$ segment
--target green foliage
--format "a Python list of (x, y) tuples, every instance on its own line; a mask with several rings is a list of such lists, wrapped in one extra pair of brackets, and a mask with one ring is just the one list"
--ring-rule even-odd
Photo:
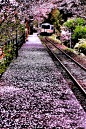
[(21, 36), (23, 32), (24, 34), (25, 28), (25, 24), (21, 24), (19, 25), (19, 29), (18, 29), (20, 34)]
[(75, 48), (76, 50), (85, 54), (86, 54), (86, 39), (79, 39), (79, 42), (75, 44), (77, 45), (74, 46), (74, 50)]
[[(12, 13), (10, 17), (9, 18), (9, 14), (7, 11), (6, 13), (8, 17), (2, 21), (0, 23), (0, 42), (6, 41), (7, 39), (11, 39), (16, 37), (16, 28), (18, 31), (18, 35), (20, 35), (20, 37), (25, 30), (25, 24), (20, 24), (20, 20), (19, 20), (17, 15), (12, 15)], [(3, 15), (5, 14), (1, 15), (0, 16), (0, 20), (1, 19), (3, 18), (1, 16), (5, 16)], [(12, 19), (14, 16), (15, 22), (12, 21)]]
[(78, 50), (86, 55), (86, 43), (82, 43), (84, 44), (80, 44), (78, 48)]
[[(0, 17), (0, 47), (2, 47), (1, 45), (2, 41), (3, 43), (7, 43), (7, 44), (4, 44), (3, 51), (3, 52), (0, 56), (1, 56), (0, 61), (0, 75), (7, 69), (8, 65), (14, 57), (15, 55), (16, 46), (14, 45), (15, 43), (13, 45), (13, 42), (11, 42), (11, 39), (15, 39), (16, 37), (16, 30), (17, 28), (17, 33), (18, 39), (18, 41), (20, 37), (21, 37), (25, 30), (25, 24), (21, 24), (21, 19), (19, 19), (18, 14), (18, 10), (16, 14), (15, 14), (14, 10), (13, 13), (10, 14), (8, 10), (5, 10), (5, 13), (2, 14), (1, 12)], [(9, 43), (6, 42), (8, 42), (8, 38), (9, 39)], [(16, 11), (16, 8), (15, 9)]]
[(57, 37), (57, 35), (53, 34), (53, 35), (49, 37), (51, 39), (60, 44), (61, 44), (61, 41), (55, 37)]
[(78, 40), (82, 38), (86, 38), (86, 26), (84, 26), (85, 20), (82, 18), (74, 18), (76, 19), (71, 19), (64, 23), (64, 25), (69, 31), (71, 28), (72, 40), (74, 46), (78, 41)]
[(0, 63), (0, 74), (2, 74), (5, 70), (5, 65), (1, 65)]
[(73, 30), (74, 28), (74, 21), (75, 20), (72, 19), (68, 20), (68, 21), (64, 23), (64, 27), (65, 26), (69, 29)]
[(58, 9), (54, 9), (48, 14), (48, 18), (46, 19), (45, 20), (45, 21), (50, 23), (54, 25), (55, 29), (55, 30), (59, 30), (60, 32), (60, 25), (62, 22), (61, 23), (62, 17), (62, 15), (61, 15), (59, 10)]
[(69, 51), (74, 53), (74, 50), (70, 48), (65, 49), (63, 50), (69, 50)]
[(86, 26), (84, 27), (80, 26), (76, 26), (75, 30), (74, 31), (74, 35), (73, 33), (72, 38), (74, 42), (78, 42), (78, 39), (85, 38), (86, 38)]
[(75, 21), (75, 26), (79, 25), (83, 25), (85, 22), (86, 21), (82, 18), (76, 18)]
[(74, 18), (76, 19), (71, 19), (64, 23), (64, 26), (68, 27), (67, 28), (72, 30), (72, 31), (77, 27), (75, 26), (80, 26), (84, 24), (85, 22), (86, 21), (82, 18)]

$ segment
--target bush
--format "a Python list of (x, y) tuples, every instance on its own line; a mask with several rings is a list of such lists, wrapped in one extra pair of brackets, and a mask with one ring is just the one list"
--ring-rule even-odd
[(72, 19), (68, 20), (68, 21), (64, 23), (64, 27), (65, 26), (69, 29), (73, 30), (74, 28), (74, 21), (75, 20)]
[(75, 30), (76, 26), (82, 26), (85, 22), (86, 21), (82, 18), (74, 18), (76, 19), (71, 19), (64, 23), (64, 27), (65, 26), (69, 29), (71, 29), (71, 31)]
[(79, 45), (85, 43), (86, 43), (86, 39), (79, 39), (79, 42), (75, 44), (74, 49), (76, 49), (78, 52)]
[(72, 39), (75, 43), (79, 41), (78, 40), (82, 38), (86, 38), (86, 26), (84, 27), (80, 26), (76, 26), (75, 31), (74, 29), (74, 34), (72, 35)]
[(82, 18), (74, 18), (76, 19), (71, 19), (64, 23), (64, 26), (69, 30), (71, 30), (72, 37), (72, 41), (73, 47), (78, 41), (78, 39), (85, 38), (86, 36), (86, 26), (83, 27), (83, 26), (85, 22), (86, 21)]
[(82, 43), (84, 44), (80, 44), (78, 48), (79, 52), (81, 52), (85, 54), (86, 56), (86, 43)]

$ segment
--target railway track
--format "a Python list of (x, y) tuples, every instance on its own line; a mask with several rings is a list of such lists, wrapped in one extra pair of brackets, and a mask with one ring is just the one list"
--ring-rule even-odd
[(62, 66), (67, 72), (76, 85), (78, 86), (85, 96), (86, 94), (86, 68), (84, 67), (76, 61), (73, 59), (68, 55), (56, 46), (56, 44), (55, 44), (47, 39), (47, 38), (41, 40), (44, 42), (46, 46), (53, 55), (59, 62)]

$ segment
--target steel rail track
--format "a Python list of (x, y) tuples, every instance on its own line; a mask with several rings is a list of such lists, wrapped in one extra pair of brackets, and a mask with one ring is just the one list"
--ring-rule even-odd
[(84, 70), (86, 71), (86, 68), (79, 63), (67, 54), (59, 48), (53, 43), (46, 38), (45, 39), (53, 45), (63, 53), (73, 61)]
[[(65, 66), (54, 53), (49, 47), (43, 39), (43, 43), (44, 42), (46, 46), (53, 55), (58, 61), (67, 72), (70, 76), (71, 78), (75, 83), (82, 91), (86, 96), (86, 91), (85, 90), (79, 83), (71, 73)], [(77, 65), (78, 63), (80, 67), (84, 68), (85, 67), (81, 66), (78, 62)], [(75, 63), (77, 62), (73, 59), (73, 60)], [(59, 48), (54, 45), (57, 49)], [(51, 43), (50, 41), (47, 42)], [(70, 57), (69, 54), (68, 57)], [(65, 54), (64, 51), (63, 53)], [(46, 40), (46, 39), (45, 38), (45, 40)], [(53, 45), (54, 44), (52, 44), (52, 45)], [(61, 49), (61, 51), (62, 51), (62, 50)], [(66, 53), (66, 55), (67, 55), (67, 54)], [(85, 68), (85, 70), (86, 70), (86, 69)]]

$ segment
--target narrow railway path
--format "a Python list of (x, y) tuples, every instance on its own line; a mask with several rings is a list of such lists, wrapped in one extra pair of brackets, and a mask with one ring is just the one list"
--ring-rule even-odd
[(28, 36), (28, 41), (24, 44), (23, 45), (19, 51), (19, 53), (18, 58), (13, 60), (13, 61), (9, 66), (9, 67), (0, 80), (0, 111), (1, 115), (0, 122), (0, 128), (15, 129), (57, 129), (55, 128), (63, 129), (63, 128), (67, 129), (86, 128), (85, 122), (85, 118), (86, 114), (82, 107), (79, 103), (71, 90), (68, 85), (68, 83), (63, 77), (60, 71), (56, 66), (43, 45), (39, 39), (36, 34), (35, 34)]
[(73, 79), (81, 89), (84, 93), (86, 96), (86, 68), (82, 66), (82, 65), (77, 62), (63, 51), (59, 48), (52, 42), (51, 42), (45, 38), (44, 41), (49, 50), (51, 51), (56, 58), (66, 70)]

